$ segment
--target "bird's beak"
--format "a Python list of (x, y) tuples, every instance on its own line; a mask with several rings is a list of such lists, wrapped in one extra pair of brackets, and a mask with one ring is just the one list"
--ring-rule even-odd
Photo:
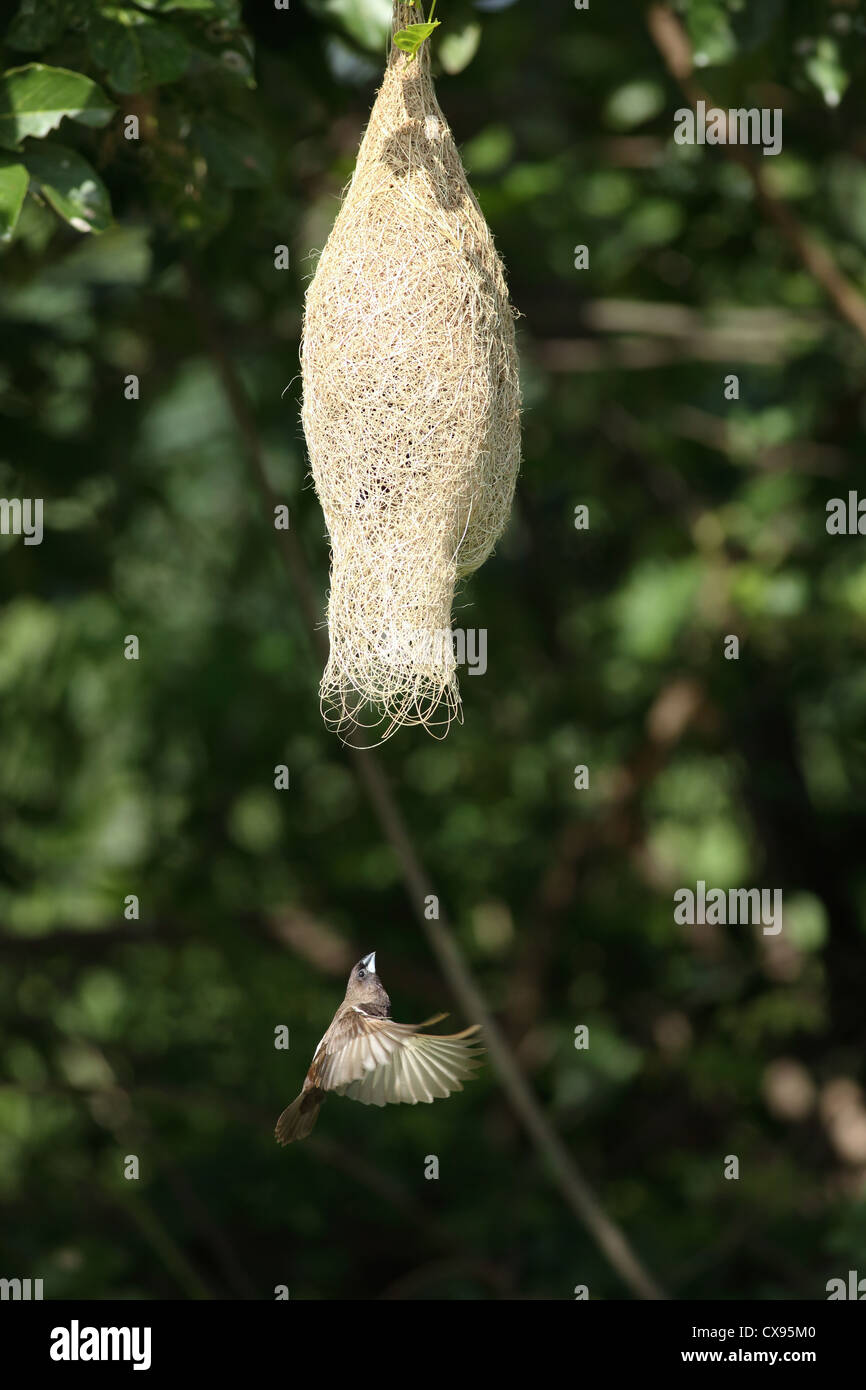
[(374, 951), (367, 956), (362, 960), (362, 964), (369, 973), (376, 974), (376, 952)]

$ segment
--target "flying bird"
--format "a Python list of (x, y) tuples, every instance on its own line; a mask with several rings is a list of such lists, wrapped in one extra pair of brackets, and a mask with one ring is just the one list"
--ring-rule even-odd
[(461, 1082), (472, 1078), (479, 1064), (478, 1024), (452, 1035), (422, 1035), (421, 1030), (444, 1019), (447, 1014), (438, 1014), (419, 1024), (398, 1024), (390, 1018), (391, 1003), (376, 971), (375, 951), (363, 958), (350, 972), (345, 997), (317, 1048), (299, 1096), (279, 1116), (274, 1135), (282, 1146), (306, 1137), (313, 1128), (326, 1092), (330, 1091), (368, 1105), (429, 1102), (463, 1088)]

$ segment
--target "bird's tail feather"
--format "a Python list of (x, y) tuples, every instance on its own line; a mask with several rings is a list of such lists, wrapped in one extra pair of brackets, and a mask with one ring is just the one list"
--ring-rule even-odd
[(324, 1095), (319, 1089), (314, 1088), (303, 1092), (280, 1114), (275, 1129), (275, 1136), (278, 1142), (284, 1146), (308, 1136), (315, 1124)]

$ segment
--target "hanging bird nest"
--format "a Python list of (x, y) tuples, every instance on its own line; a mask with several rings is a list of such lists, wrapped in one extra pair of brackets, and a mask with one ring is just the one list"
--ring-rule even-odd
[[(420, 723), (441, 738), (461, 708), (450, 625), (456, 584), (485, 561), (507, 523), (519, 464), (519, 387), (514, 322), (501, 264), (432, 86), (428, 42), (411, 62), (395, 44), (359, 150), (356, 169), (306, 297), (302, 347), (303, 423), (315, 486), (324, 512), (332, 547), (328, 621), (330, 652), (320, 691), (324, 720), (348, 738), (359, 725), (384, 725), (383, 739), (403, 725)], [(413, 4), (395, 4), (394, 32), (420, 18)]]

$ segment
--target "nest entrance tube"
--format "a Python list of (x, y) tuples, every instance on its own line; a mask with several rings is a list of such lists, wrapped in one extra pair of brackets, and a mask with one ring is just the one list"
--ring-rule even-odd
[[(347, 736), (357, 726), (381, 727), (384, 739), (402, 725), (421, 724), (440, 738), (461, 709), (450, 626), (455, 586), (485, 561), (507, 523), (520, 460), (520, 402), (514, 322), (501, 264), (433, 89), (428, 42), (411, 62), (394, 44), (360, 149), (356, 169), (307, 293), (302, 344), (303, 422), (314, 482), (329, 531), (332, 551), (328, 617), (330, 652), (319, 691), (325, 722)], [(393, 31), (419, 19), (414, 5), (396, 4)]]

